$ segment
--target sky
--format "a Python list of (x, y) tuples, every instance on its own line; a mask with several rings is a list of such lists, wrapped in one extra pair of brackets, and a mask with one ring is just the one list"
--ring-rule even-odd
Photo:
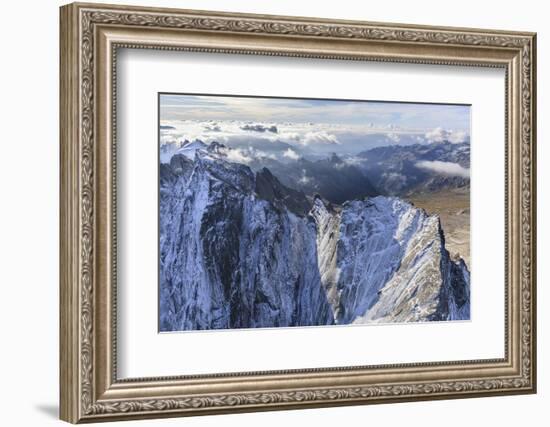
[(198, 95), (160, 94), (161, 144), (198, 139), (208, 143), (216, 140), (233, 148), (259, 150), (277, 156), (297, 154), (310, 157), (321, 156), (331, 152), (350, 155), (378, 146), (397, 144), (429, 143), (447, 141), (455, 143), (470, 141), (470, 106), (459, 105), (336, 100), (247, 97)]

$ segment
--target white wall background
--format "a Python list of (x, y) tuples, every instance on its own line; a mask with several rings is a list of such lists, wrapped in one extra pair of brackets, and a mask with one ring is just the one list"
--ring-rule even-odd
[[(1, 38), (2, 64), (0, 68), (0, 260), (0, 320), (2, 349), (0, 353), (0, 377), (1, 425), (36, 426), (61, 425), (57, 418), (58, 386), (58, 76), (58, 6), (63, 4), (56, 0), (28, 1), (4, 3), (2, 10)], [(550, 130), (543, 118), (550, 115), (549, 91), (546, 76), (550, 75), (550, 34), (544, 2), (534, 0), (485, 2), (466, 0), (460, 2), (388, 0), (384, 2), (280, 0), (268, 2), (237, 0), (172, 0), (152, 1), (132, 0), (133, 4), (173, 7), (410, 23), (538, 31), (538, 87), (539, 223), (538, 227), (539, 257), (538, 286), (539, 318), (538, 325), (539, 391), (537, 395), (486, 398), (386, 405), (259, 413), (154, 421), (127, 422), (125, 426), (169, 425), (208, 426), (230, 425), (251, 426), (307, 425), (326, 426), (351, 424), (429, 426), (473, 426), (489, 424), (501, 426), (545, 425), (550, 399), (550, 376), (546, 365), (550, 355), (550, 338), (546, 335), (550, 320), (550, 291), (545, 286), (550, 278), (550, 268), (545, 260), (550, 252), (550, 222), (549, 168), (543, 166), (550, 160), (550, 150), (546, 144)]]

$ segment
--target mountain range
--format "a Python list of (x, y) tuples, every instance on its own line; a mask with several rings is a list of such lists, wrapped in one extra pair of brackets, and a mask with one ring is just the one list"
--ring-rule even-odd
[(393, 145), (378, 147), (360, 153), (354, 157), (354, 162), (377, 189), (381, 194), (402, 196), (414, 193), (430, 192), (463, 187), (469, 189), (470, 181), (469, 175), (470, 161), (470, 143), (452, 143), (444, 141), (427, 144), (401, 145)]
[(254, 159), (249, 165), (254, 171), (266, 167), (286, 186), (297, 189), (311, 196), (318, 194), (332, 203), (340, 204), (348, 200), (378, 195), (379, 194), (369, 179), (360, 168), (346, 162), (334, 153), (327, 158), (313, 161), (301, 157), (297, 159), (284, 162), (270, 158)]
[(277, 159), (267, 158), (255, 159), (248, 164), (253, 169), (267, 167), (281, 182), (290, 187), (298, 189), (310, 195), (319, 194), (331, 202), (339, 204), (347, 200), (360, 199), (368, 196), (383, 195), (406, 196), (412, 194), (439, 191), (460, 188), (469, 189), (470, 143), (462, 143), (438, 142), (429, 144), (399, 145), (392, 145), (374, 148), (360, 153), (354, 156), (340, 156), (333, 154), (324, 159), (312, 160), (301, 157), (294, 160), (281, 161)]
[[(379, 195), (365, 172), (363, 163), (352, 164), (335, 155), (320, 161), (298, 159), (286, 163), (275, 161), (249, 165), (231, 161), (231, 149), (217, 143), (206, 144), (197, 141), (184, 144), (165, 162), (160, 164), (160, 331), (320, 325), (384, 322), (402, 322), (469, 319), (470, 274), (462, 259), (453, 259), (445, 247), (445, 238), (438, 216), (432, 215), (397, 197)], [(368, 162), (373, 158), (370, 150), (360, 157)]]

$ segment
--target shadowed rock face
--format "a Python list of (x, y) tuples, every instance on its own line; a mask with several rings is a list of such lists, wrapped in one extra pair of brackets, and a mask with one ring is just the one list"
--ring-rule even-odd
[(311, 202), (299, 191), (286, 187), (266, 169), (255, 173), (245, 165), (229, 162), (214, 149), (197, 148), (192, 159), (187, 153), (173, 156), (169, 164), (162, 164), (160, 171), (160, 323), (162, 331), (320, 325), (379, 322), (396, 322), (469, 319), (469, 273), (463, 262), (450, 260), (438, 219), (397, 198), (377, 197), (366, 200), (356, 200), (334, 207), (317, 197)]
[[(179, 174), (169, 167), (172, 175), (167, 172), (161, 176), (160, 223), (160, 257), (161, 331), (178, 330), (321, 325), (334, 323), (331, 309), (321, 285), (316, 259), (316, 227), (309, 218), (296, 215), (288, 207), (287, 190), (267, 173), (255, 175), (248, 167), (197, 153), (191, 172)], [(256, 187), (260, 190), (262, 198), (255, 191)], [(299, 202), (291, 200), (293, 206)]]
[(347, 200), (374, 196), (379, 194), (371, 182), (359, 168), (346, 162), (334, 154), (330, 157), (325, 159), (313, 161), (302, 158), (287, 163), (272, 159), (255, 160), (250, 163), (251, 168), (255, 170), (263, 170), (266, 165), (270, 172), (284, 185), (310, 195), (318, 194), (332, 203), (340, 204)]
[(255, 187), (256, 194), (260, 199), (267, 200), (280, 209), (286, 209), (295, 214), (301, 216), (306, 216), (311, 208), (311, 204), (308, 200), (303, 192), (295, 190), (285, 186), (275, 177), (271, 173), (268, 168), (264, 168), (256, 174)]

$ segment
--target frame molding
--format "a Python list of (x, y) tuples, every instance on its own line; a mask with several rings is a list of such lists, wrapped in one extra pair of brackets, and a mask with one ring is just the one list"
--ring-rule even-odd
[[(82, 422), (296, 408), (527, 393), (536, 392), (536, 259), (535, 106), (536, 34), (527, 33), (299, 18), (75, 3), (61, 8), (60, 63), (61, 200), (60, 205), (60, 417), (67, 422)], [(497, 67), (505, 68), (507, 76), (506, 99), (507, 110), (506, 221), (506, 336), (505, 359), (266, 372), (183, 377), (118, 380), (116, 376), (116, 137), (116, 50), (123, 47), (341, 59)]]

